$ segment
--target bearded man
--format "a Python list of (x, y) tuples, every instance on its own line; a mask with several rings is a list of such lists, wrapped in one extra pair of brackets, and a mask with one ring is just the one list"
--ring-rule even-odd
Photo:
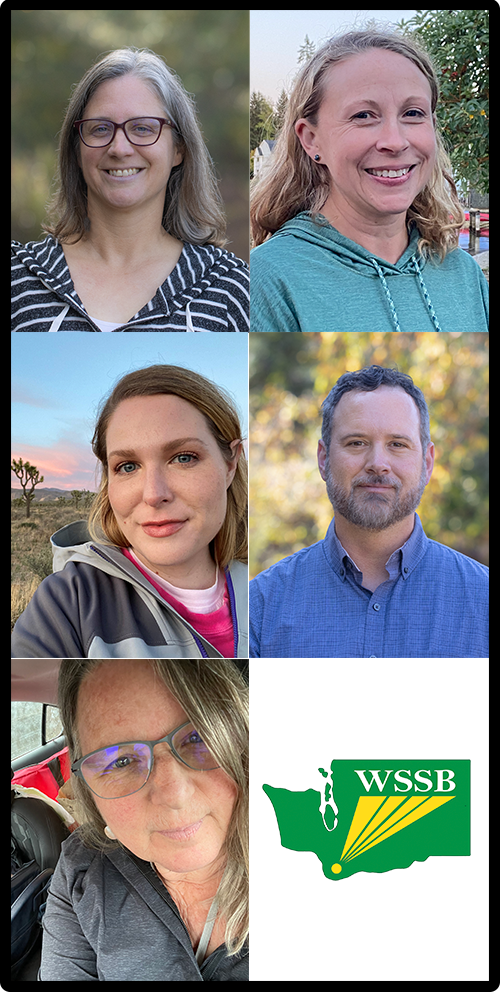
[(323, 403), (322, 436), (318, 445), (318, 467), (335, 514), (324, 540), (273, 565), (250, 582), (250, 657), (486, 657), (488, 653), (488, 569), (482, 564), (426, 537), (416, 510), (434, 467), (434, 446), (430, 438), (429, 415), (424, 396), (409, 376), (393, 369), (374, 366), (342, 375)]

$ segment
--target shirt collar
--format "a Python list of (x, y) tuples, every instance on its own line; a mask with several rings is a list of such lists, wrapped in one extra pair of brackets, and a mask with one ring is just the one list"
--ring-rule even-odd
[[(423, 530), (419, 516), (415, 513), (414, 527), (410, 536), (406, 542), (392, 553), (385, 565), (392, 581), (399, 576), (406, 580), (418, 564), (425, 553), (428, 540)], [(356, 573), (361, 574), (357, 566), (342, 545), (335, 532), (335, 520), (333, 519), (330, 524), (325, 539), (325, 549), (331, 565), (340, 578), (344, 581), (346, 577), (346, 567), (352, 567)]]

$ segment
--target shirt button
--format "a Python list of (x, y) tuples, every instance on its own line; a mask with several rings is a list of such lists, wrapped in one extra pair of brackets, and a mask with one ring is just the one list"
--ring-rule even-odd
[(409, 568), (405, 566), (403, 569), (403, 572), (406, 576), (409, 572)]
[(373, 608), (375, 611), (379, 611), (381, 607), (380, 608), (380, 604), (376, 603), (374, 605), (373, 603)]

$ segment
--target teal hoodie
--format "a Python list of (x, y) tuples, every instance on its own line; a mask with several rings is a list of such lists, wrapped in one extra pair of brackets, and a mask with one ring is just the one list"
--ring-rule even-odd
[(471, 256), (459, 248), (448, 253), (443, 262), (419, 254), (417, 243), (420, 235), (416, 226), (412, 229), (408, 247), (396, 264), (389, 263), (342, 235), (320, 214), (315, 220), (309, 213), (301, 213), (281, 227), (272, 237), (251, 251), (251, 332), (296, 331), (401, 331), (488, 332), (488, 284), (479, 266)]

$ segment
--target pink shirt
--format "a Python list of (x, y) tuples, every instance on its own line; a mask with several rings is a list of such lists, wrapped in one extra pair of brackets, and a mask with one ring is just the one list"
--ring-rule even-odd
[(140, 561), (130, 548), (121, 548), (122, 552), (140, 571), (167, 603), (203, 637), (218, 650), (223, 657), (234, 658), (234, 634), (226, 580), (223, 574), (218, 572), (214, 586), (207, 590), (187, 590), (176, 587), (152, 571)]

